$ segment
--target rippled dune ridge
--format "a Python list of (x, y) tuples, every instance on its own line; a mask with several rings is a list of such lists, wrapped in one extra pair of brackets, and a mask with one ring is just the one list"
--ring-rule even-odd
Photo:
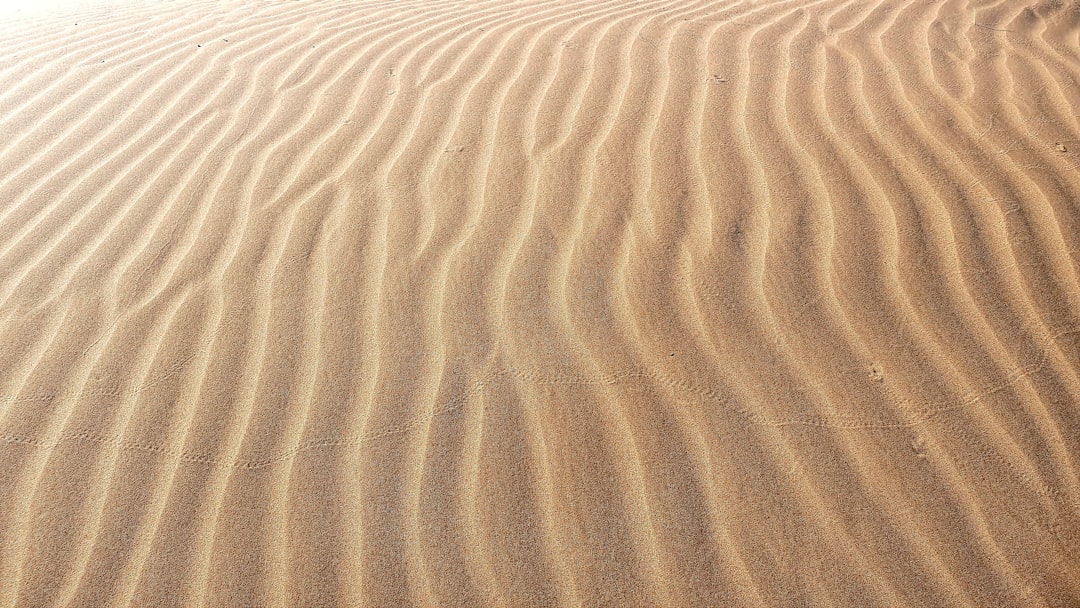
[(6, 15), (0, 21), (0, 606), (1076, 606), (1080, 603), (1080, 6), (1078, 1), (863, 0), (253, 1), (108, 3)]

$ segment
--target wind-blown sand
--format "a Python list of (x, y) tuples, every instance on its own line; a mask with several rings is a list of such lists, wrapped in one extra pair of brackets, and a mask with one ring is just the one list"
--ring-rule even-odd
[(4, 16), (0, 41), (0, 606), (1080, 606), (1080, 2), (850, 0), (730, 2), (590, 0), (144, 3)]

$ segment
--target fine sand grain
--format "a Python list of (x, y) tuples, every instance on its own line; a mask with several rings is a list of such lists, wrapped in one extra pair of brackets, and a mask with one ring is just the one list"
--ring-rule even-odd
[(1080, 592), (1080, 1), (984, 0), (591, 0), (110, 2), (4, 14), (0, 20), (0, 606), (779, 606), (1078, 607)]

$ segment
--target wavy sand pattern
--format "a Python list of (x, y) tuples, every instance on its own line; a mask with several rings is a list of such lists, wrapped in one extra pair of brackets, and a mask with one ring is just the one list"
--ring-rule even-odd
[(557, 606), (1077, 606), (1080, 596), (1080, 4), (1074, 0), (783, 0), (728, 2), (682, 0), (143, 2), (5, 18), (0, 36), (0, 606)]

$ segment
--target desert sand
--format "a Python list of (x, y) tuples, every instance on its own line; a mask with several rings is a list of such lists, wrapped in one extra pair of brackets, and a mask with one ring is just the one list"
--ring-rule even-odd
[(1074, 607), (1080, 605), (1080, 9), (1078, 1), (865, 0), (255, 1), (102, 3), (5, 14), (0, 24), (0, 606), (781, 606)]

